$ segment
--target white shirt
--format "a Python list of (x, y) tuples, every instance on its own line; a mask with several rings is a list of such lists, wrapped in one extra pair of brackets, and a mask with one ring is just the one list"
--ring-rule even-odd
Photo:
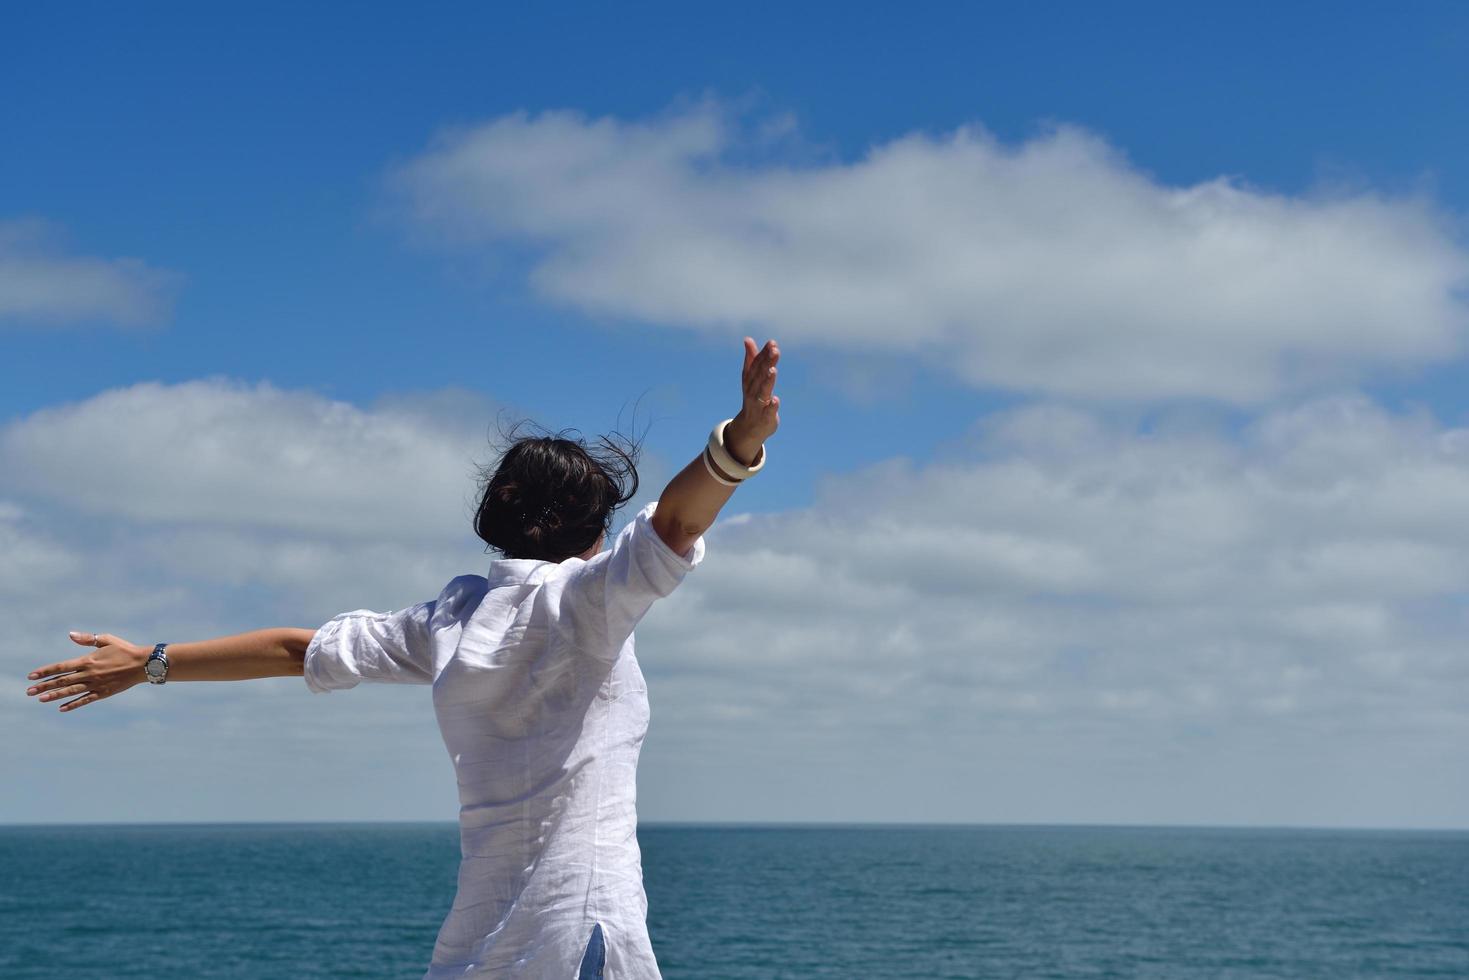
[(431, 684), (438, 722), (456, 771), (460, 796), (461, 861), (456, 899), (440, 931), (426, 980), (472, 977), (573, 979), (595, 924), (602, 923), (606, 946), (606, 977), (622, 980), (657, 980), (660, 976), (645, 926), (646, 904), (636, 835), (635, 772), (649, 717), (646, 686), (634, 653), (633, 629), (655, 600), (670, 593), (704, 557), (702, 537), (685, 557), (668, 548), (649, 523), (656, 504), (649, 504), (617, 535), (611, 547), (587, 561), (511, 559), (492, 561), (488, 577), (468, 575), (452, 579), (437, 599), (389, 614), (360, 610), (337, 616), (317, 631), (305, 655), (305, 681), (314, 693), (349, 688), (364, 680)]

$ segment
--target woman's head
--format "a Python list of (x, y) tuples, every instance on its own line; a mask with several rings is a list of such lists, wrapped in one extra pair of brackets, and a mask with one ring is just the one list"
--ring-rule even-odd
[(526, 558), (558, 562), (582, 554), (594, 547), (610, 526), (614, 512), (633, 497), (638, 489), (637, 444), (617, 437), (601, 437), (593, 447), (560, 434), (515, 438), (494, 468), (481, 475), (482, 490), (474, 524), (478, 537), (508, 558)]

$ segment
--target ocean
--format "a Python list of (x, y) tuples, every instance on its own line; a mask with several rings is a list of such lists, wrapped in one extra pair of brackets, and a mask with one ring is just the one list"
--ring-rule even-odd
[[(653, 943), (667, 980), (773, 980), (777, 978), (1232, 978), (1469, 977), (1469, 833), (1010, 826), (644, 826), (640, 830)], [(418, 978), (453, 894), (459, 847), (453, 824), (0, 826), (0, 978), (41, 978)]]

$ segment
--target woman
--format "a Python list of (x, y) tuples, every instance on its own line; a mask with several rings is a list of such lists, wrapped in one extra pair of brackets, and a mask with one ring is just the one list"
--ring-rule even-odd
[(779, 400), (773, 393), (780, 350), (745, 339), (741, 411), (714, 430), (707, 447), (602, 551), (612, 515), (637, 489), (633, 459), (606, 442), (610, 455), (561, 438), (527, 438), (509, 447), (486, 484), (474, 526), (481, 537), (505, 557), (491, 563), (488, 576), (455, 577), (436, 599), (388, 615), (361, 610), (338, 616), (317, 630), (272, 629), (201, 642), (140, 647), (110, 635), (72, 633), (74, 642), (97, 648), (85, 656), (40, 668), (27, 694), (73, 711), (146, 681), (231, 680), (302, 675), (313, 692), (349, 688), (364, 680), (432, 684), (435, 712), (460, 785), (461, 863), (456, 900), (438, 936), (427, 980), (455, 977), (611, 977), (643, 980), (660, 976), (645, 927), (646, 904), (635, 832), (635, 768), (649, 718), (645, 685), (634, 654), (632, 630), (656, 599), (670, 593), (703, 558), (705, 533), (738, 484), (764, 466), (764, 442), (777, 429)]

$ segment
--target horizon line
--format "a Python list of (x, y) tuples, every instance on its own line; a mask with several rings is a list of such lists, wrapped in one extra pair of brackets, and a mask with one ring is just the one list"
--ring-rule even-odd
[[(727, 821), (711, 820), (648, 820), (638, 822), (638, 828), (741, 829), (1055, 829), (1166, 830), (1267, 831), (1377, 833), (1469, 833), (1469, 826), (1437, 825), (1415, 826), (1294, 824), (1280, 823), (1192, 823), (959, 821), (836, 821), (814, 820)], [(425, 825), (459, 826), (456, 819), (261, 819), (257, 820), (159, 820), (137, 821), (95, 820), (66, 820), (49, 822), (0, 820), (0, 828), (116, 827), (121, 828), (158, 827), (340, 826), (392, 826)]]

